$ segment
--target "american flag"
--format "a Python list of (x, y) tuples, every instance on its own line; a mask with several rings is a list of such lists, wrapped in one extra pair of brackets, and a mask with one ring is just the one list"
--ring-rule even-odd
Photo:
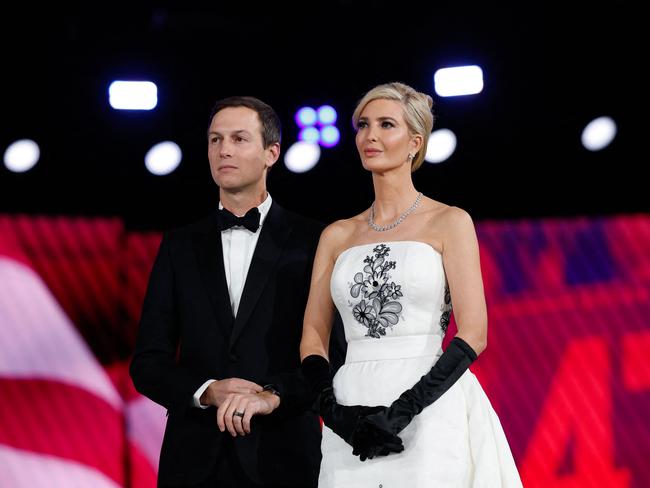
[[(650, 214), (605, 217), (526, 220), (476, 223), (489, 316), (488, 347), (473, 367), (500, 418), (526, 487), (650, 487), (650, 354)], [(120, 219), (0, 215), (0, 488), (53, 487), (154, 487), (165, 418), (164, 409), (135, 392), (128, 374), (142, 301), (161, 234), (128, 231)], [(453, 314), (446, 341), (455, 335)]]
[(16, 216), (0, 216), (0, 487), (155, 487), (157, 465), (165, 418), (164, 409), (134, 391), (127, 372), (140, 307), (148, 274), (160, 238), (158, 234), (127, 233), (118, 219), (47, 218)]

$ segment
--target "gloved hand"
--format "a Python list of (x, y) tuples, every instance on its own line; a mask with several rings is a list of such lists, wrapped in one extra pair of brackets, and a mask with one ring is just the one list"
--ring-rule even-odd
[[(334, 432), (354, 448), (353, 454), (358, 455), (357, 448), (354, 443), (355, 433), (360, 421), (367, 416), (373, 414), (378, 414), (386, 410), (386, 406), (364, 406), (358, 405), (348, 406), (340, 405), (336, 400), (332, 385), (329, 363), (322, 355), (310, 355), (302, 361), (301, 368), (303, 375), (307, 381), (317, 410), (326, 425)], [(392, 449), (400, 449), (396, 445), (402, 446), (401, 439), (396, 436), (385, 436), (386, 442), (382, 452)], [(368, 456), (361, 458), (365, 460)]]
[(396, 436), (426, 407), (432, 404), (455, 383), (477, 357), (475, 351), (461, 338), (455, 337), (429, 372), (425, 375), (411, 388), (405, 391), (386, 409), (367, 416), (361, 420), (356, 432), (354, 441), (361, 457), (372, 457), (394, 447), (392, 436)]
[[(352, 436), (353, 454), (359, 456), (361, 461), (372, 458), (402, 452), (404, 448), (402, 439), (397, 435), (386, 430), (378, 429), (366, 420), (368, 416), (360, 419), (354, 431)], [(386, 407), (381, 407), (382, 409), (377, 413), (382, 413), (386, 411)]]
[(354, 447), (353, 440), (354, 436), (354, 432), (358, 425), (360, 420), (368, 415), (378, 413), (386, 409), (384, 406), (364, 406), (358, 405), (348, 406), (340, 405), (335, 398), (332, 387), (328, 387), (321, 392), (317, 401), (318, 410), (324, 424), (326, 425), (349, 444)]

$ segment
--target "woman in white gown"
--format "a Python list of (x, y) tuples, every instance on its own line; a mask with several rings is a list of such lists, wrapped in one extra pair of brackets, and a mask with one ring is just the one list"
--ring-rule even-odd
[[(375, 196), (372, 206), (361, 214), (332, 224), (323, 231), (316, 255), (301, 342), (302, 371), (310, 384), (323, 422), (322, 459), (319, 481), (320, 487), (517, 487), (522, 485), (501, 424), (481, 386), (468, 367), (486, 347), (487, 316), (476, 235), (471, 218), (464, 210), (427, 198), (415, 189), (411, 175), (422, 163), (433, 124), (432, 98), (398, 82), (373, 87), (360, 101), (353, 115), (357, 146), (364, 168), (372, 173)], [(347, 359), (332, 381), (326, 356), (335, 305), (343, 320), (348, 348)], [(452, 302), (458, 332), (443, 353), (441, 345), (449, 320)]]

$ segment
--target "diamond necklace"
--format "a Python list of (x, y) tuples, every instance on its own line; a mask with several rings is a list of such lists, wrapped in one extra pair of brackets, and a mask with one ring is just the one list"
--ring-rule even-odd
[(400, 215), (398, 219), (394, 222), (390, 224), (383, 226), (377, 225), (374, 221), (374, 202), (372, 203), (368, 219), (368, 225), (376, 231), (381, 232), (389, 230), (401, 224), (404, 219), (414, 210), (419, 206), (422, 195), (422, 192), (419, 192), (417, 197), (415, 201), (410, 208)]

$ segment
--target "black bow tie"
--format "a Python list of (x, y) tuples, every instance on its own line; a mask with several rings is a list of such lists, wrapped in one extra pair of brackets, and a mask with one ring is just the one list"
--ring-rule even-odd
[(253, 207), (242, 217), (238, 217), (226, 209), (219, 209), (217, 215), (217, 220), (218, 226), (221, 231), (237, 226), (241, 226), (246, 228), (252, 232), (256, 232), (259, 227), (260, 217), (260, 213), (257, 207)]

